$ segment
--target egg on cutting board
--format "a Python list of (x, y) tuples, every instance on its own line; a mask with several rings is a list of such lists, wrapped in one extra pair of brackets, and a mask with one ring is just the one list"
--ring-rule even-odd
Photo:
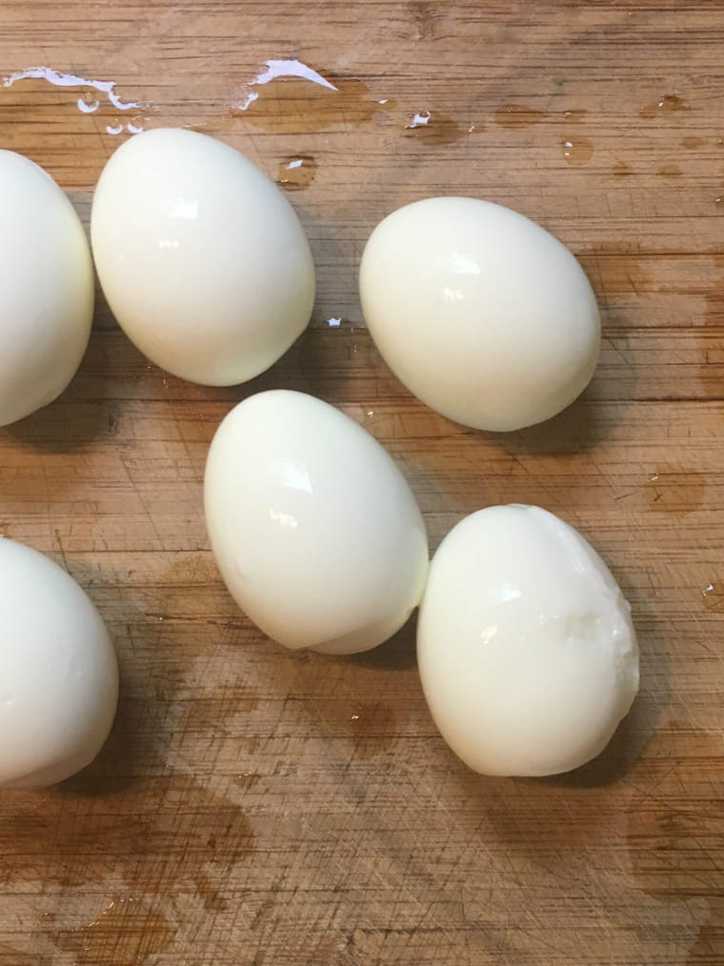
[(519, 429), (546, 420), (564, 409), (585, 389), (593, 374), (599, 354), (600, 322), (596, 300), (588, 279), (570, 251), (539, 225), (506, 207), (472, 198), (438, 197), (419, 201), (394, 211), (377, 226), (366, 245), (360, 267), (360, 290), (363, 312), (373, 338), (385, 361), (406, 387), (427, 405), (453, 420), (473, 428), (498, 431)]
[(225, 583), (241, 608), (267, 635), (290, 649), (307, 648), (330, 654), (346, 654), (371, 649), (389, 638), (404, 624), (421, 599), (428, 568), (428, 547), (425, 525), (412, 492), (392, 458), (366, 430), (337, 409), (309, 395), (291, 391), (268, 391), (249, 397), (230, 412), (219, 426), (209, 452), (205, 477), (206, 522), (212, 548)]
[(290, 203), (267, 176), (235, 149), (209, 136), (183, 129), (154, 129), (135, 136), (119, 147), (103, 169), (94, 197), (91, 222), (93, 252), (101, 285), (116, 319), (134, 344), (158, 366), (189, 381), (209, 385), (231, 385), (247, 381), (271, 366), (305, 329), (312, 311), (315, 291), (314, 265), (306, 235)]
[(576, 530), (540, 507), (513, 505), (490, 507), (464, 518), (444, 539), (433, 558), (418, 621), (418, 662), (424, 691), (433, 718), (446, 742), (467, 765), (484, 775), (541, 776), (575, 769), (600, 753), (631, 706), (639, 685), (638, 649), (629, 606), (603, 560)]
[(5, 426), (25, 417), (54, 400), (67, 386), (77, 371), (89, 340), (94, 306), (94, 281), (89, 247), (80, 220), (67, 197), (45, 171), (26, 157), (7, 150), (0, 150), (0, 353), (0, 426)]
[(93, 761), (108, 736), (115, 716), (118, 693), (118, 672), (116, 654), (102, 619), (82, 588), (60, 567), (43, 554), (6, 538), (0, 538), (0, 787), (32, 788), (48, 786), (67, 778)]

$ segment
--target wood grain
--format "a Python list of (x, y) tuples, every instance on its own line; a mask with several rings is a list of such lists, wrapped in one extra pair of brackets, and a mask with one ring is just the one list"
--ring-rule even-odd
[[(123, 691), (117, 725), (103, 754), (84, 774), (48, 792), (0, 795), (0, 965), (5, 966), (321, 966), (522, 964), (526, 966), (700, 966), (724, 963), (724, 650), (724, 203), (724, 3), (689, 0), (638, 2), (329, 2), (201, 0), (93, 3), (5, 0), (0, 9), (0, 72), (41, 65), (116, 83), (119, 96), (147, 105), (121, 115), (106, 102), (92, 115), (75, 107), (83, 92), (26, 80), (0, 90), (0, 146), (26, 152), (59, 179), (86, 221), (93, 183), (122, 136), (106, 133), (118, 123), (183, 124), (216, 134), (251, 155), (273, 178), (287, 159), (304, 156), (317, 164), (310, 182), (290, 195), (311, 237), (319, 275), (319, 295), (311, 329), (274, 369), (248, 386), (227, 390), (193, 387), (160, 372), (132, 349), (101, 302), (89, 351), (77, 378), (58, 402), (0, 434), (0, 531), (52, 554), (88, 589), (112, 629), (122, 665)], [(200, 485), (206, 450), (218, 422), (237, 400), (269, 385), (301, 388), (341, 406), (389, 447), (417, 491), (435, 544), (462, 515), (495, 501), (539, 502), (581, 528), (603, 552), (632, 602), (642, 648), (642, 691), (633, 711), (602, 758), (570, 776), (541, 781), (483, 779), (468, 772), (444, 747), (427, 714), (415, 669), (413, 625), (375, 653), (341, 661), (286, 653), (262, 637), (234, 607), (214, 568), (203, 526)], [(465, 431), (417, 404), (385, 369), (362, 325), (355, 274), (363, 243), (379, 218), (401, 203), (439, 192), (490, 197), (538, 219), (580, 255), (600, 298), (606, 327), (602, 363), (585, 398), (548, 425), (502, 437)], [(273, 83), (247, 113), (237, 106), (265, 59), (297, 56), (336, 82), (340, 97), (297, 82)], [(414, 113), (431, 112), (430, 128), (406, 129)]]

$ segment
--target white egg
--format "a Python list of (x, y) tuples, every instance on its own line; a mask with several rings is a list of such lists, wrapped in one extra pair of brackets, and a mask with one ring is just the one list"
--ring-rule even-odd
[(102, 288), (121, 327), (143, 353), (162, 368), (189, 381), (211, 385), (232, 385), (251, 379), (272, 365), (306, 328), (313, 307), (315, 287), (314, 267), (307, 238), (291, 205), (272, 181), (238, 151), (211, 137), (181, 129), (155, 129), (130, 138), (113, 155), (102, 172), (94, 197), (91, 225), (93, 251)]
[(593, 290), (576, 259), (557, 239), (527, 218), (505, 207), (471, 198), (441, 197), (415, 202), (392, 213), (376, 227), (365, 248), (360, 271), (360, 291), (364, 315), (375, 342), (386, 362), (406, 387), (430, 407), (464, 425), (487, 430), (513, 430), (549, 419), (570, 404), (589, 383), (597, 362), (600, 340), (600, 318)]
[(210, 447), (205, 478), (206, 521), (212, 547), (225, 583), (241, 608), (267, 635), (291, 649), (308, 648), (326, 653), (345, 654), (371, 649), (389, 638), (404, 624), (421, 599), (428, 568), (428, 546), (424, 523), (412, 492), (393, 460), (369, 433), (337, 409), (309, 395), (290, 391), (268, 391), (248, 398), (226, 415)]
[(78, 369), (89, 339), (94, 305), (94, 282), (89, 248), (80, 220), (67, 197), (45, 171), (29, 159), (10, 151), (0, 150), (0, 179), (4, 187), (0, 195), (0, 427), (23, 418), (52, 401), (64, 390)]
[(475, 771), (489, 775), (540, 776), (572, 770), (601, 753), (631, 705), (639, 687), (638, 649), (629, 606), (602, 559), (576, 530), (541, 508), (513, 505), (487, 508), (463, 519), (445, 538), (433, 558), (418, 622), (418, 661), (425, 696), (441, 734), (456, 754)]
[(114, 720), (118, 693), (118, 673), (116, 655), (100, 615), (82, 589), (63, 569), (39, 552), (7, 539), (0, 538), (0, 787), (42, 787), (64, 780), (91, 762), (104, 744)]

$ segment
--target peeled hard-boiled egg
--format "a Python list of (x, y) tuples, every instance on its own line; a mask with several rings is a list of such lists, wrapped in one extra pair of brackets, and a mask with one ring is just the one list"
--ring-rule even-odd
[(428, 547), (425, 526), (411, 489), (392, 459), (369, 433), (337, 409), (309, 395), (291, 391), (268, 391), (249, 397), (229, 413), (217, 431), (208, 456), (205, 479), (206, 522), (214, 554), (227, 587), (241, 608), (267, 635), (290, 649), (308, 648), (325, 653), (344, 654), (368, 650), (385, 641), (404, 624), (421, 599), (428, 568)]
[(418, 621), (418, 661), (424, 691), (435, 723), (454, 752), (475, 771), (488, 775), (541, 776), (573, 770), (600, 753), (631, 706), (639, 685), (638, 649), (629, 606), (602, 559), (576, 530), (540, 507), (513, 505), (487, 508), (463, 519), (445, 538), (433, 558)]
[(80, 586), (62, 569), (40, 552), (0, 537), (0, 787), (42, 787), (64, 780), (93, 761), (110, 732), (116, 710), (118, 691), (117, 657), (102, 619)]
[(121, 327), (141, 351), (163, 369), (188, 380), (206, 385), (232, 385), (251, 379), (272, 365), (305, 329), (311, 315), (315, 290), (314, 266), (307, 238), (291, 205), (271, 180), (237, 150), (211, 137), (182, 129), (155, 129), (130, 138), (113, 155), (102, 172), (94, 197), (91, 224), (93, 252), (102, 288)]
[(94, 305), (94, 281), (89, 247), (80, 221), (69, 200), (47, 173), (32, 161), (11, 151), (0, 150), (0, 359), (0, 427), (21, 419), (54, 400), (66, 387), (78, 369), (89, 339)]
[(487, 430), (512, 430), (538, 423), (560, 412), (582, 392), (592, 377), (599, 353), (600, 319), (594, 292), (576, 259), (565, 246), (533, 221), (501, 205), (460, 197), (437, 197), (410, 204), (390, 214), (376, 227), (366, 246), (360, 267), (360, 292), (365, 319), (383, 358), (406, 387), (433, 409), (464, 425)]

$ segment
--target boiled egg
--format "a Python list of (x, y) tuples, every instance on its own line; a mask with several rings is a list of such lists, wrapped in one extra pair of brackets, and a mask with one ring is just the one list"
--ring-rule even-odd
[(367, 431), (335, 407), (304, 393), (282, 390), (259, 393), (238, 404), (223, 420), (210, 447), (205, 476), (205, 512), (210, 542), (224, 581), (240, 607), (267, 635), (290, 649), (309, 649), (332, 654), (345, 654), (372, 649), (395, 633), (406, 621), (421, 599), (428, 568), (428, 547), (425, 526), (413, 494), (393, 459)]
[(629, 606), (603, 560), (575, 529), (540, 507), (513, 505), (486, 508), (463, 519), (445, 538), (433, 558), (418, 621), (418, 661), (424, 692), (434, 721), (451, 749), (474, 770), (487, 775), (540, 776), (570, 771), (601, 753), (633, 702), (639, 686), (638, 648)]
[(544, 421), (568, 406), (590, 382), (599, 355), (600, 323), (595, 295), (579, 263), (567, 248), (535, 222), (503, 206), (471, 198), (437, 197), (416, 202), (391, 213), (376, 227), (366, 245), (360, 267), (360, 293), (364, 315), (373, 338), (384, 359), (404, 385), (431, 408), (464, 425), (484, 430), (513, 430)]
[(0, 787), (42, 787), (62, 781), (92, 762), (104, 743), (114, 720), (118, 694), (118, 673), (116, 655), (102, 619), (82, 588), (60, 567), (43, 554), (9, 539), (0, 538)]
[(305, 329), (311, 315), (315, 290), (314, 268), (308, 241), (296, 213), (275, 184), (247, 158), (227, 144), (200, 133), (178, 129), (154, 129), (130, 138), (115, 152), (103, 170), (94, 195), (91, 223), (93, 253), (103, 291), (119, 324), (138, 348), (161, 368), (190, 381), (210, 385), (230, 385), (249, 380), (271, 366)]
[(43, 169), (27, 158), (11, 151), (0, 150), (0, 180), (4, 188), (0, 194), (0, 426), (5, 426), (25, 417), (54, 400), (67, 386), (78, 369), (90, 336), (94, 304), (94, 281), (89, 247), (80, 220), (67, 197)]

